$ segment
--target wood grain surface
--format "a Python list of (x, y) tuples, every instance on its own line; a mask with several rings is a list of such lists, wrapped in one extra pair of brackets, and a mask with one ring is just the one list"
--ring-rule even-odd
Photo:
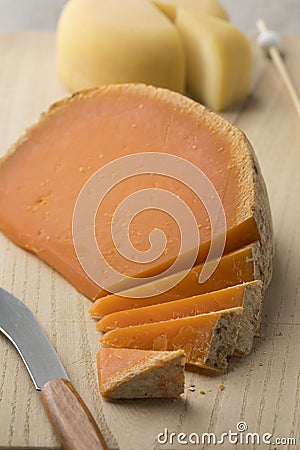
[[(99, 395), (97, 387), (95, 355), (99, 345), (94, 323), (88, 316), (89, 301), (79, 294), (59, 275), (35, 257), (20, 249), (0, 234), (0, 285), (24, 301), (36, 316), (58, 352), (74, 385), (87, 404), (104, 435), (110, 449), (136, 450), (209, 448), (203, 445), (158, 444), (156, 435), (166, 428), (171, 432), (198, 433), (213, 432), (218, 435), (229, 430), (236, 431), (237, 422), (246, 421), (249, 432), (273, 434), (272, 443), (277, 438), (295, 437), (300, 445), (299, 421), (300, 413), (300, 300), (300, 229), (299, 225), (300, 209), (300, 124), (277, 74), (268, 60), (254, 47), (255, 68), (253, 93), (243, 105), (224, 114), (246, 132), (258, 155), (267, 184), (273, 212), (276, 242), (275, 270), (273, 280), (266, 297), (261, 338), (257, 340), (254, 353), (243, 360), (234, 360), (227, 374), (219, 377), (211, 377), (187, 372), (185, 394), (179, 401), (153, 400), (107, 403)], [(0, 35), (1, 68), (0, 73), (0, 149), (1, 153), (54, 101), (66, 95), (55, 73), (54, 35), (50, 33)], [(20, 358), (5, 338), (0, 335), (0, 448), (32, 448), (55, 449), (59, 448), (37, 393)], [(300, 36), (289, 36), (284, 39), (287, 66), (300, 92)], [(295, 445), (247, 445), (235, 445), (237, 449), (276, 448), (297, 449)], [(233, 445), (227, 444), (218, 447), (229, 449)]]
[(45, 383), (41, 391), (40, 397), (56, 436), (64, 450), (109, 450), (98, 427), (90, 412), (70, 381), (66, 379), (59, 378), (50, 380)]

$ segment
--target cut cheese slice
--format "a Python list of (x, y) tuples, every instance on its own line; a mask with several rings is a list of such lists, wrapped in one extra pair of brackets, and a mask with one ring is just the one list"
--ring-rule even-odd
[(219, 2), (218, 0), (151, 0), (157, 7), (173, 21), (175, 21), (176, 15), (176, 10), (179, 8), (183, 8), (192, 11), (199, 10), (208, 14), (219, 18), (224, 20), (228, 20), (228, 16), (225, 10)]
[(175, 398), (180, 396), (184, 390), (184, 374), (185, 356), (184, 351), (180, 350), (171, 352), (149, 351), (126, 349), (102, 348), (97, 355), (98, 379), (99, 388), (102, 396), (108, 399), (152, 398)]
[(250, 92), (251, 74), (251, 50), (249, 41), (243, 33), (229, 22), (204, 14), (200, 11), (188, 11), (184, 9), (177, 9), (176, 24), (184, 44), (187, 64), (187, 88), (193, 97), (216, 111), (223, 110), (245, 99)]
[(265, 272), (260, 265), (261, 258), (259, 244), (254, 244), (223, 256), (220, 261), (215, 271), (205, 283), (199, 283), (199, 277), (204, 265), (194, 266), (184, 279), (180, 281), (172, 288), (166, 291), (165, 286), (170, 286), (170, 280), (176, 280), (181, 278), (181, 274), (175, 274), (165, 278), (133, 288), (129, 290), (125, 291), (126, 297), (121, 293), (100, 298), (94, 303), (90, 309), (90, 315), (100, 318), (115, 312), (173, 301), (222, 289), (242, 283), (252, 281), (258, 279), (263, 279), (266, 286), (266, 280), (262, 277)]
[(57, 67), (59, 75), (66, 86), (72, 92), (109, 83), (142, 82), (172, 89), (181, 92), (185, 90), (185, 58), (182, 43), (179, 34), (174, 25), (149, 2), (145, 0), (69, 0), (66, 4), (59, 19), (57, 31)]
[(161, 351), (181, 349), (185, 351), (187, 359), (187, 364), (198, 367), (209, 368), (215, 370), (223, 370), (228, 366), (228, 361), (236, 346), (240, 323), (242, 308), (234, 308), (228, 310), (190, 317), (161, 322), (123, 328), (110, 331), (103, 336), (101, 340), (102, 344), (108, 347), (123, 348), (134, 348), (144, 350), (161, 350)]
[(262, 283), (259, 281), (255, 281), (238, 285), (221, 290), (205, 294), (165, 303), (113, 313), (101, 319), (97, 324), (98, 331), (106, 332), (114, 329), (151, 323), (183, 318), (237, 307), (243, 307), (243, 312), (241, 322), (241, 328), (236, 346), (236, 349), (239, 354), (246, 354), (250, 352), (252, 347), (254, 337), (259, 328), (262, 309)]
[[(75, 252), (72, 233), (72, 222), (75, 205), (82, 188), (92, 175), (109, 163), (127, 155), (144, 154), (156, 152), (182, 158), (198, 167), (213, 184), (223, 204), (227, 225), (226, 253), (260, 239), (262, 250), (261, 266), (270, 274), (273, 247), (270, 210), (265, 186), (251, 146), (242, 132), (221, 117), (209, 111), (195, 102), (174, 92), (143, 85), (128, 84), (107, 86), (79, 93), (54, 105), (12, 148), (0, 166), (0, 230), (17, 244), (34, 253), (63, 275), (81, 292), (92, 299), (105, 295), (107, 290), (100, 286), (107, 274), (99, 270), (100, 281), (91, 278), (83, 269)], [(187, 185), (167, 176), (150, 173), (128, 178), (107, 192), (95, 216), (95, 229), (91, 230), (106, 262), (122, 275), (138, 277), (146, 272), (151, 276), (162, 272), (177, 256), (180, 248), (181, 234), (176, 222), (168, 214), (158, 209), (147, 209), (134, 217), (129, 227), (129, 238), (135, 250), (144, 253), (149, 247), (149, 235), (156, 227), (165, 233), (167, 244), (161, 255), (148, 262), (130, 261), (119, 252), (111, 235), (111, 223), (114, 212), (124, 199), (130, 198), (139, 189), (155, 188), (169, 191), (192, 211), (199, 229), (201, 243), (197, 259), (198, 264), (203, 262), (207, 255), (211, 240), (210, 220), (206, 209), (201, 200)], [(93, 267), (97, 272), (98, 260), (91, 255), (91, 249), (83, 238), (81, 252), (81, 262), (90, 259)], [(82, 225), (76, 239), (80, 238), (82, 232), (93, 227), (94, 222), (85, 224), (85, 214), (82, 214)], [(111, 174), (111, 184), (118, 175), (126, 175), (129, 168), (125, 167), (121, 171)], [(158, 173), (162, 166), (157, 156)], [(89, 190), (88, 195), (95, 196)]]

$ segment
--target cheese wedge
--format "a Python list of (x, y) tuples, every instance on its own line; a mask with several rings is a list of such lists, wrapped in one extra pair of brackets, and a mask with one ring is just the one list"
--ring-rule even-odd
[(219, 311), (236, 307), (243, 307), (243, 312), (241, 322), (241, 328), (236, 346), (236, 349), (239, 354), (246, 354), (250, 352), (252, 347), (254, 337), (259, 328), (262, 309), (262, 283), (259, 281), (253, 281), (213, 292), (183, 299), (155, 305), (113, 313), (106, 316), (99, 321), (96, 326), (99, 331), (106, 332), (117, 328), (121, 328), (171, 320), (194, 316), (207, 313)]
[(199, 11), (189, 11), (183, 8), (177, 10), (176, 19), (176, 25), (184, 44), (187, 64), (187, 89), (193, 97), (216, 111), (220, 111), (228, 108), (234, 104), (243, 101), (250, 92), (251, 74), (251, 51), (250, 44), (246, 36), (238, 29), (230, 23)]
[[(109, 163), (127, 155), (142, 154), (140, 162), (144, 172), (148, 169), (143, 162), (143, 155), (155, 152), (182, 158), (198, 167), (213, 184), (223, 204), (227, 225), (226, 253), (260, 239), (262, 251), (261, 266), (270, 274), (273, 249), (271, 218), (266, 188), (251, 146), (243, 133), (224, 119), (193, 101), (174, 92), (149, 86), (129, 84), (105, 86), (92, 90), (81, 92), (52, 106), (46, 114), (18, 140), (1, 163), (0, 170), (0, 230), (20, 246), (34, 253), (64, 276), (82, 293), (91, 299), (105, 295), (108, 289), (101, 284), (108, 274), (98, 271), (100, 280), (94, 281), (83, 269), (77, 257), (72, 238), (78, 239), (84, 230), (90, 229), (107, 263), (122, 275), (138, 277), (146, 273), (151, 276), (160, 273), (173, 262), (179, 252), (181, 235), (176, 222), (164, 211), (153, 209), (144, 211), (133, 218), (129, 231), (129, 238), (134, 248), (143, 253), (149, 248), (149, 234), (156, 228), (160, 228), (165, 234), (167, 241), (165, 249), (158, 258), (142, 264), (138, 261), (130, 261), (119, 253), (111, 234), (111, 223), (113, 214), (122, 201), (128, 198), (137, 191), (137, 177), (131, 177), (108, 191), (97, 212), (94, 223), (85, 223), (85, 210), (82, 215), (82, 225), (77, 236), (72, 236), (72, 222), (75, 205), (83, 187), (93, 174)], [(167, 176), (152, 173), (138, 175), (138, 189), (152, 188), (170, 191), (175, 199), (179, 197), (192, 212), (199, 229), (201, 243), (196, 262), (201, 263), (206, 258), (211, 241), (210, 221), (206, 209), (201, 200), (187, 185)], [(97, 271), (98, 264), (85, 240), (82, 238), (81, 261), (91, 260), (93, 270)], [(126, 174), (130, 167), (126, 166), (120, 172), (112, 173), (111, 184), (115, 175)], [(157, 154), (158, 173), (161, 165)], [(89, 191), (87, 195), (95, 195)]]
[(199, 277), (203, 268), (203, 264), (193, 267), (183, 280), (179, 281), (173, 288), (166, 290), (165, 287), (170, 285), (170, 280), (176, 280), (181, 278), (181, 274), (175, 274), (165, 278), (130, 289), (125, 292), (126, 296), (122, 296), (122, 293), (107, 296), (99, 299), (94, 303), (90, 309), (90, 315), (100, 318), (118, 311), (128, 310), (168, 302), (172, 302), (176, 300), (219, 290), (245, 282), (262, 279), (264, 288), (265, 288), (270, 277), (265, 278), (262, 276), (268, 272), (260, 266), (261, 257), (259, 244), (254, 244), (223, 256), (220, 261), (215, 271), (207, 281), (203, 283), (199, 284)]
[(109, 83), (140, 82), (151, 84), (183, 92), (185, 88), (185, 59), (182, 42), (174, 25), (149, 2), (145, 0), (69, 0), (64, 7), (58, 23), (57, 32), (57, 69), (60, 77), (67, 88), (72, 92)]
[(103, 336), (101, 340), (103, 346), (119, 348), (134, 348), (144, 350), (161, 350), (161, 351), (181, 349), (185, 351), (187, 364), (198, 367), (207, 368), (214, 370), (223, 370), (227, 367), (229, 359), (236, 347), (237, 338), (240, 327), (240, 321), (243, 308), (234, 308), (228, 310), (190, 317), (161, 322), (123, 328), (110, 331)]
[(152, 398), (177, 398), (184, 392), (184, 376), (185, 354), (182, 350), (168, 352), (127, 349), (101, 348), (97, 355), (98, 379), (99, 388), (102, 396), (108, 399)]
[(153, 4), (155, 5), (165, 14), (173, 21), (175, 21), (176, 15), (176, 10), (181, 7), (190, 11), (199, 10), (210, 15), (217, 17), (224, 20), (228, 20), (228, 16), (225, 10), (220, 3), (216, 0), (152, 0)]

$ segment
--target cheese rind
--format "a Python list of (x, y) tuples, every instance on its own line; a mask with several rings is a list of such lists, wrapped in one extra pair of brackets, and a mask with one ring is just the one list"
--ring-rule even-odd
[[(98, 286), (83, 270), (76, 256), (72, 236), (72, 221), (74, 208), (80, 191), (92, 174), (109, 162), (128, 154), (158, 151), (185, 158), (203, 171), (215, 186), (223, 203), (228, 228), (227, 232), (226, 253), (261, 238), (262, 265), (269, 277), (271, 273), (273, 247), (271, 217), (265, 186), (251, 147), (243, 133), (224, 119), (195, 102), (174, 92), (149, 86), (128, 84), (105, 86), (101, 88), (81, 92), (52, 106), (46, 114), (20, 138), (1, 162), (0, 173), (0, 229), (18, 245), (36, 254), (65, 277), (82, 293), (92, 299), (105, 295), (106, 291)], [(155, 228), (163, 229), (168, 239), (166, 250), (159, 259), (146, 264), (130, 263), (120, 256), (114, 247), (110, 231), (110, 220), (115, 209), (122, 200), (136, 191), (135, 179), (108, 194), (101, 215), (96, 216), (95, 231), (104, 259), (118, 271), (137, 278), (147, 272), (150, 276), (159, 273), (171, 263), (177, 255), (180, 242), (180, 234), (177, 227), (156, 211), (145, 212), (137, 216), (130, 239), (138, 250), (145, 251), (149, 233)], [(177, 195), (190, 207), (198, 224), (209, 223), (207, 212), (200, 199), (195, 198), (190, 189), (165, 177), (160, 180), (154, 176), (145, 179), (145, 187), (161, 187)], [(207, 255), (211, 238), (211, 229), (208, 225), (200, 228), (201, 243), (197, 263), (203, 262)], [(91, 253), (88, 247), (83, 257)]]
[(183, 8), (187, 10), (192, 11), (198, 10), (208, 14), (219, 18), (224, 20), (228, 20), (228, 16), (225, 10), (220, 3), (216, 0), (152, 0), (153, 4), (155, 5), (165, 14), (173, 21), (175, 21), (176, 15), (176, 10), (179, 8)]
[(101, 348), (97, 355), (98, 381), (100, 393), (107, 399), (154, 398), (177, 398), (184, 392), (184, 377), (185, 355), (183, 350), (166, 352), (129, 349)]
[(246, 36), (238, 29), (230, 23), (197, 11), (190, 12), (183, 8), (177, 10), (176, 23), (184, 45), (187, 64), (187, 89), (194, 98), (214, 110), (219, 111), (226, 109), (235, 104), (244, 100), (250, 92), (251, 74), (251, 51), (250, 44)]
[[(203, 268), (203, 265), (194, 266), (186, 276), (171, 289), (166, 290), (164, 286), (169, 286), (171, 281), (181, 278), (181, 273), (172, 275), (166, 278), (139, 286), (126, 291), (124, 297), (121, 293), (106, 296), (96, 300), (90, 309), (90, 314), (94, 317), (100, 318), (118, 311), (129, 310), (135, 308), (139, 308), (162, 303), (175, 301), (180, 299), (215, 291), (246, 282), (250, 282), (254, 280), (263, 278), (263, 273), (261, 265), (262, 258), (260, 251), (260, 244), (256, 243), (236, 251), (223, 256), (220, 261), (216, 269), (209, 279), (204, 283), (199, 284), (199, 277)], [(264, 290), (266, 287), (266, 278), (263, 282)], [(157, 294), (149, 297), (149, 293), (153, 294), (157, 291)]]
[(151, 3), (144, 0), (128, 0), (124, 1), (112, 0), (69, 0), (65, 6), (60, 17), (57, 29), (57, 68), (59, 75), (67, 88), (72, 92), (109, 83), (142, 82), (183, 92), (185, 87), (185, 59), (182, 43), (175, 27)]
[(227, 367), (229, 359), (235, 349), (241, 320), (242, 308), (234, 308), (228, 310), (190, 317), (142, 325), (123, 328), (110, 331), (103, 336), (101, 341), (104, 346), (119, 348), (133, 348), (145, 350), (174, 350), (181, 349), (185, 351), (187, 359), (187, 364), (198, 367), (207, 368), (214, 370), (223, 370)]
[(239, 356), (244, 356), (250, 353), (254, 343), (254, 339), (260, 327), (263, 307), (263, 299), (264, 293), (262, 284), (259, 280), (254, 282), (245, 284), (244, 294), (241, 306), (243, 307), (243, 311), (235, 351)]

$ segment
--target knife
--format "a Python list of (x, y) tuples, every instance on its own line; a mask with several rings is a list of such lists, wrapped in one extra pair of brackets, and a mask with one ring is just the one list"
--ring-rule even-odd
[(70, 381), (66, 372), (59, 358), (47, 337), (30, 310), (19, 300), (0, 287), (0, 329), (16, 348), (21, 356), (37, 391), (41, 391), (41, 400), (56, 435), (61, 445), (64, 450), (108, 450), (105, 441), (90, 412)]

